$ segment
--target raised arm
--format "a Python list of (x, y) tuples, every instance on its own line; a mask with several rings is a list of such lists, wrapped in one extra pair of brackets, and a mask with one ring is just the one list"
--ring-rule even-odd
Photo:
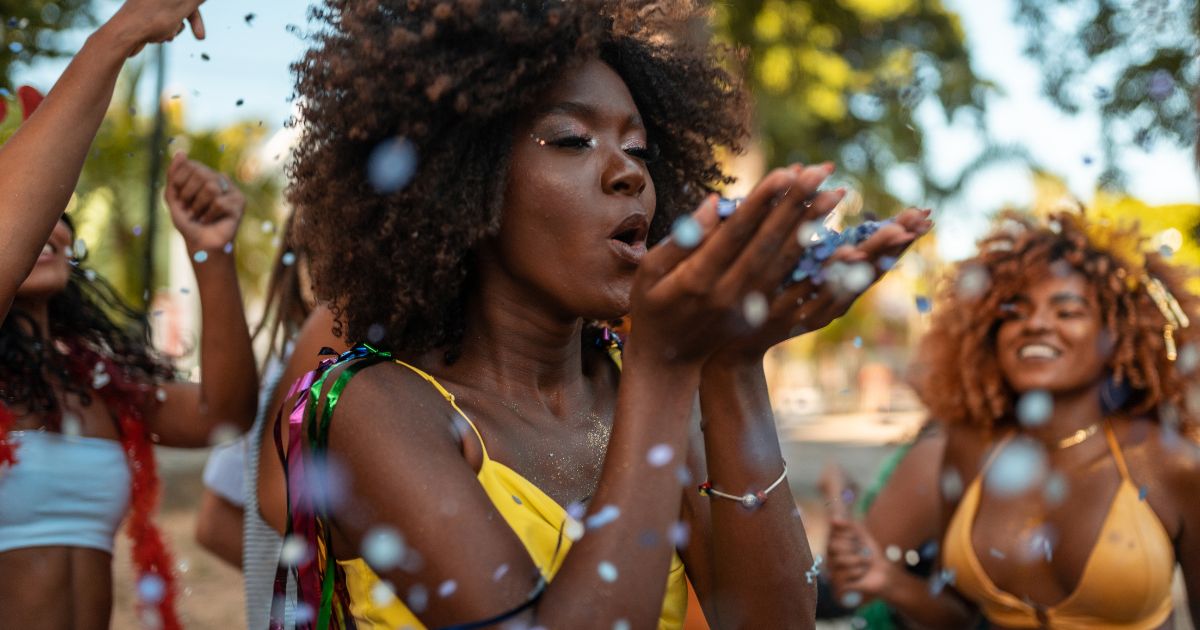
[(236, 271), (233, 243), (244, 210), (245, 198), (224, 176), (178, 153), (170, 164), (165, 195), (174, 224), (184, 238), (196, 277), (201, 304), (200, 383), (164, 383), (165, 400), (153, 402), (146, 416), (149, 426), (167, 446), (201, 447), (209, 445), (211, 432), (222, 424), (244, 432), (253, 422), (257, 405), (258, 379)]
[(28, 275), (73, 192), (92, 141), (110, 103), (117, 76), (126, 59), (149, 43), (169, 41), (182, 31), (184, 18), (190, 21), (196, 37), (203, 38), (204, 30), (197, 8), (204, 0), (128, 0), (116, 14), (89, 38), (37, 110), (0, 149), (0, 322), (6, 317), (17, 289)]

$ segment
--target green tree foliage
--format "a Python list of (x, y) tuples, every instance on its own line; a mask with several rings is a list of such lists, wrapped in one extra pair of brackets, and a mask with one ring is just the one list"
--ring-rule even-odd
[(939, 0), (834, 0), (814, 3), (807, 0), (745, 0), (717, 5), (718, 36), (747, 48), (744, 72), (755, 94), (759, 134), (770, 167), (797, 161), (811, 163), (833, 159), (864, 197), (867, 210), (886, 216), (899, 205), (887, 185), (888, 174), (897, 168), (920, 181), (926, 201), (952, 194), (962, 180), (946, 184), (929, 178), (923, 134), (913, 110), (929, 100), (949, 118), (965, 114), (982, 130), (982, 111), (988, 86), (973, 73), (958, 16), (944, 8)]
[(94, 22), (89, 0), (0, 0), (0, 86), (12, 91), (11, 78), (15, 64), (28, 63), (38, 57), (52, 57), (72, 53), (57, 47), (58, 34), (65, 30)]
[(1097, 107), (1103, 123), (1104, 165), (1103, 183), (1118, 190), (1124, 184), (1120, 169), (1120, 154), (1134, 146), (1148, 151), (1158, 141), (1187, 148), (1196, 142), (1196, 121), (1192, 101), (1200, 82), (1200, 5), (1193, 0), (1015, 0), (1015, 21), (1026, 32), (1025, 52), (1043, 68), (1043, 92), (1059, 109), (1072, 114)]
[[(89, 246), (89, 263), (114, 284), (132, 304), (144, 304), (143, 262), (149, 240), (148, 190), (153, 112), (140, 112), (135, 108), (137, 87), (143, 73), (141, 64), (131, 64), (122, 76), (113, 103), (97, 135), (79, 181), (73, 212), (81, 226), (81, 235)], [(217, 130), (184, 130), (182, 116), (184, 104), (181, 96), (166, 95), (167, 145), (158, 148), (164, 170), (174, 152), (185, 151), (190, 157), (228, 175), (247, 197), (246, 213), (237, 243), (240, 277), (251, 295), (264, 283), (275, 250), (277, 214), (281, 196), (281, 180), (262, 168), (256, 153), (266, 138), (267, 130), (258, 121), (239, 123)], [(158, 289), (168, 288), (169, 243), (173, 230), (162, 194), (164, 173), (157, 174), (153, 210), (157, 216), (151, 267), (155, 276), (150, 284)]]

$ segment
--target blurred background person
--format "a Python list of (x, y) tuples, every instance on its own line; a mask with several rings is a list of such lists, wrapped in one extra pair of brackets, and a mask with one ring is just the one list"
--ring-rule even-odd
[(304, 248), (293, 236), (294, 213), (283, 227), (284, 237), (268, 279), (263, 318), (254, 332), (254, 338), (266, 337), (267, 349), (263, 363), (258, 412), (251, 430), (243, 437), (214, 449), (203, 471), (204, 485), (197, 514), (195, 537), (203, 547), (243, 572), (247, 628), (263, 628), (268, 625), (275, 575), (283, 538), (263, 520), (263, 510), (286, 511), (286, 496), (282, 478), (275, 466), (259, 467), (261, 456), (274, 457), (274, 443), (268, 431), (292, 382), (317, 365), (322, 348), (344, 351), (344, 343), (333, 334), (334, 320), (328, 308), (315, 302), (307, 273), (308, 258)]
[[(1197, 314), (1197, 298), (1184, 284), (1187, 272), (1166, 262), (1158, 252), (1145, 253), (1145, 241), (1136, 231), (1074, 213), (1055, 213), (1043, 222), (1010, 212), (980, 244), (980, 254), (960, 264), (935, 305), (932, 325), (917, 353), (915, 387), (936, 422), (916, 441), (871, 505), (865, 524), (835, 517), (829, 545), (829, 568), (839, 601), (851, 605), (880, 598), (907, 620), (924, 627), (962, 628), (980, 615), (994, 628), (1170, 628), (1173, 624), (1171, 585), (1176, 566), (1181, 567), (1193, 618), (1200, 609), (1200, 505), (1193, 500), (1200, 488), (1195, 390), (1198, 355), (1191, 321)], [(913, 554), (933, 560), (933, 575), (925, 580), (901, 568)], [(828, 486), (834, 502), (841, 482)]]

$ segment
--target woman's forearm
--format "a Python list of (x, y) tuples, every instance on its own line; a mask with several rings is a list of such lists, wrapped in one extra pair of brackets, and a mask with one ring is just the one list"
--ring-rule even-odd
[[(736, 501), (715, 497), (709, 500), (712, 526), (712, 552), (714, 607), (719, 627), (809, 627), (815, 614), (816, 588), (804, 578), (812, 563), (811, 551), (786, 478), (759, 506), (748, 509)], [(783, 474), (784, 464), (768, 396), (761, 359), (714, 359), (707, 362), (702, 375), (700, 394), (708, 477), (714, 488), (735, 496), (765, 490)]]
[(119, 24), (110, 22), (91, 35), (38, 109), (0, 149), (0, 321), (5, 317), (16, 291), (32, 268), (42, 248), (72, 195), (88, 152), (110, 102), (118, 74), (127, 57), (138, 45), (137, 36)]
[(256, 410), (258, 382), (250, 335), (246, 321), (236, 270), (234, 253), (219, 250), (207, 253), (207, 261), (193, 264), (200, 294), (202, 322), (200, 365), (201, 374), (200, 391), (202, 409), (213, 425), (228, 424), (246, 430), (252, 425)]
[(935, 593), (929, 580), (910, 573), (897, 566), (888, 579), (888, 585), (881, 598), (899, 614), (923, 628), (952, 630), (971, 626), (976, 614), (960, 599), (946, 589), (942, 589)]

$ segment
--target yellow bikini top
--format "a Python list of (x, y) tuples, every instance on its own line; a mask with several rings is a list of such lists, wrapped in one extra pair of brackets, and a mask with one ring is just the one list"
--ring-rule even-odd
[(1106, 424), (1104, 433), (1121, 476), (1121, 481), (1075, 591), (1054, 606), (1039, 606), (1000, 589), (992, 582), (980, 562), (972, 543), (972, 528), (980, 502), (981, 480), (995, 457), (995, 453), (966, 491), (948, 526), (944, 541), (943, 566), (955, 574), (954, 588), (978, 605), (989, 622), (1009, 628), (1050, 628), (1066, 630), (1146, 630), (1160, 627), (1172, 613), (1171, 587), (1175, 564), (1174, 550), (1169, 535), (1152, 509), (1142, 498), (1131, 478), (1119, 446), (1110, 426)]
[[(577, 525), (567, 511), (536, 486), (512, 469), (490, 458), (480, 433), (474, 424), (458, 406), (453, 395), (430, 375), (415, 367), (400, 361), (394, 361), (419, 375), (435, 387), (476, 434), (482, 448), (482, 463), (476, 476), (491, 501), (526, 548), (531, 558), (546, 580), (552, 580), (569, 550), (571, 541), (562, 531), (567, 524)], [(360, 628), (384, 629), (411, 628), (415, 630), (426, 628), (398, 597), (383, 605), (378, 605), (372, 594), (373, 589), (381, 580), (361, 558), (338, 562), (344, 571), (351, 602), (351, 613)], [(682, 628), (687, 606), (687, 589), (683, 564), (677, 553), (672, 558), (666, 593), (658, 625), (659, 630), (675, 630)]]

